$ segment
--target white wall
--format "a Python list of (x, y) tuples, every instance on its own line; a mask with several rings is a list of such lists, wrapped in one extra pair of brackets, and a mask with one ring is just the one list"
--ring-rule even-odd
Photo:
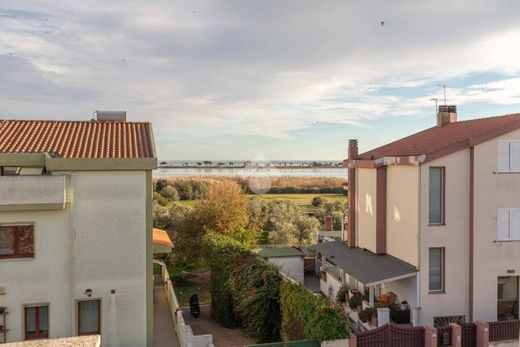
[[(334, 301), (336, 300), (337, 294), (342, 285), (340, 281), (333, 276), (328, 273), (326, 274), (327, 281), (320, 279), (320, 289), (321, 293), (331, 300)], [(329, 294), (330, 292), (330, 296), (329, 298)], [(329, 290), (332, 289), (331, 291)]]
[(70, 285), (71, 277), (70, 263), (71, 255), (71, 233), (69, 207), (67, 210), (22, 212), (0, 212), (0, 224), (18, 223), (25, 222), (34, 223), (34, 258), (20, 259), (0, 259), (0, 286), (6, 286), (7, 295), (0, 295), (0, 306), (5, 306), (10, 313), (7, 317), (8, 337), (9, 342), (19, 341), (23, 339), (23, 304), (49, 303), (49, 325), (51, 338), (66, 337), (73, 335), (71, 322), (72, 316), (71, 289)]
[(268, 261), (273, 264), (280, 267), (280, 270), (293, 279), (298, 282), (302, 282), (303, 284), (304, 278), (304, 261), (303, 257), (274, 257), (272, 258), (268, 258)]
[[(474, 150), (475, 164), (475, 203), (474, 226), (475, 243), (474, 284), (474, 319), (489, 321), (497, 320), (497, 277), (502, 276), (520, 276), (520, 241), (506, 242), (494, 242), (497, 238), (497, 208), (520, 208), (520, 173), (498, 173), (497, 166), (498, 140), (520, 140), (520, 129), (476, 146)], [(508, 269), (514, 272), (508, 274)]]
[[(146, 214), (146, 175), (145, 171), (120, 172), (79, 172), (75, 174), (75, 211), (76, 237), (74, 245), (75, 261), (75, 279), (74, 294), (76, 299), (86, 299), (85, 290), (92, 289), (92, 298), (100, 298), (102, 303), (102, 337), (104, 346), (110, 346), (114, 339), (118, 341), (120, 346), (137, 347), (146, 346)], [(116, 291), (116, 302), (115, 323), (110, 318), (110, 297), (112, 288)]]
[[(92, 297), (102, 301), (102, 334), (103, 346), (110, 347), (117, 341), (119, 346), (138, 347), (146, 346), (147, 301), (146, 296), (146, 173), (142, 171), (115, 171), (111, 172), (78, 172), (74, 173), (75, 190), (69, 185), (67, 197), (74, 200), (74, 214), (68, 202), (65, 210), (14, 212), (0, 212), (0, 223), (32, 222), (35, 226), (35, 259), (0, 259), (0, 286), (6, 286), (7, 295), (0, 295), (0, 306), (8, 307), (8, 342), (23, 340), (23, 304), (49, 303), (49, 326), (51, 338), (74, 336), (76, 332), (76, 300), (88, 299), (84, 290), (93, 289)], [(110, 300), (112, 289), (116, 290), (116, 309), (111, 319)], [(75, 223), (75, 240), (71, 239)]]
[[(421, 324), (426, 325), (432, 325), (434, 316), (465, 315), (468, 320), (469, 310), (469, 301), (468, 296), (469, 284), (469, 192), (470, 156), (469, 149), (464, 149), (421, 166), (421, 201), (420, 260)], [(445, 187), (445, 225), (429, 226), (429, 169), (433, 166), (444, 166), (446, 178)], [(429, 293), (429, 247), (445, 247), (445, 293)]]
[(376, 251), (376, 217), (377, 193), (376, 186), (377, 170), (360, 168), (361, 169), (356, 169), (357, 174), (356, 185), (357, 183), (356, 194), (356, 213), (357, 211), (356, 227), (357, 243), (358, 247), (365, 248), (375, 253)]

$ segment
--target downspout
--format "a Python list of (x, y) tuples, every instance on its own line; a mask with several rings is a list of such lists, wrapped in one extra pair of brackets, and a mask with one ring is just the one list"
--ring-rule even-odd
[(71, 302), (72, 306), (71, 315), (71, 329), (73, 337), (77, 334), (76, 327), (76, 314), (75, 295), (76, 285), (75, 252), (76, 219), (75, 201), (76, 196), (75, 181), (75, 173), (65, 173), (70, 179), (70, 187), (71, 191), (69, 204), (70, 206), (70, 219), (71, 225), (70, 229), (71, 249), (71, 260), (70, 258), (71, 266), (70, 270), (71, 272)]
[(421, 167), (419, 164), (418, 169), (418, 218), (417, 241), (417, 269), (418, 271), (416, 277), (416, 307), (414, 317), (414, 326), (420, 325), (419, 313), (421, 310), (421, 283), (420, 276), (421, 242), (421, 228), (422, 214), (421, 216), (422, 208), (422, 180)]
[(469, 321), (473, 323), (473, 309), (474, 287), (474, 221), (474, 147), (470, 147), (470, 163), (469, 196), (469, 251), (469, 316)]

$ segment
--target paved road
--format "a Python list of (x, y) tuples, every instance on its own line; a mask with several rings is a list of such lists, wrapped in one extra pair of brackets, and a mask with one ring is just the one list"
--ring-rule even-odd
[(183, 316), (186, 324), (191, 325), (194, 335), (213, 334), (213, 342), (216, 347), (242, 347), (245, 345), (255, 343), (254, 340), (240, 336), (240, 329), (230, 329), (222, 327), (211, 318), (209, 313), (210, 309), (209, 305), (201, 305), (201, 315), (197, 318), (193, 318), (189, 312), (189, 307), (183, 309)]
[(153, 347), (180, 347), (180, 344), (174, 329), (173, 320), (171, 316), (167, 300), (162, 286), (156, 286), (154, 289), (154, 339)]

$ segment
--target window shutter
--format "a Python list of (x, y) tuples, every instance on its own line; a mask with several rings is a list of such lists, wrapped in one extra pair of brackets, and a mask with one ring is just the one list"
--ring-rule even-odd
[(510, 142), (504, 141), (499, 141), (498, 144), (498, 171), (501, 172), (509, 172), (510, 170)]
[(510, 170), (514, 172), (520, 172), (520, 142), (511, 142), (510, 152)]
[(510, 239), (513, 240), (520, 240), (520, 211), (519, 209), (515, 209), (510, 211)]
[(509, 240), (510, 218), (510, 214), (508, 209), (498, 209), (497, 220), (497, 240), (501, 241), (505, 240)]

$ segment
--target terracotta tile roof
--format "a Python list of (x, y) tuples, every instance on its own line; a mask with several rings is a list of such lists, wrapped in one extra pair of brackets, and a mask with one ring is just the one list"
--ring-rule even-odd
[(512, 114), (508, 115), (463, 121), (460, 121), (440, 127), (436, 126), (401, 139), (358, 155), (358, 159), (375, 159), (387, 156), (406, 156), (429, 155), (435, 153), (449, 154), (449, 148), (458, 149), (469, 146), (470, 141), (482, 139), (490, 139), (520, 128), (520, 114)]
[(155, 157), (154, 142), (151, 124), (143, 122), (97, 121), (59, 121), (37, 120), (0, 120), (0, 153), (39, 153), (46, 152), (55, 157), (66, 158), (151, 158)]
[(166, 246), (172, 248), (174, 247), (173, 243), (165, 230), (154, 228), (153, 231), (153, 243), (160, 245)]

